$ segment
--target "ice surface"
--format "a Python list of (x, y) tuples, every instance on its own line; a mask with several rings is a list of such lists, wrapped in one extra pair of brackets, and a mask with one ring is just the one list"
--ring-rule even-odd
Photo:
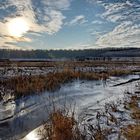
[[(113, 87), (114, 84), (116, 84), (127, 81), (133, 78), (137, 78), (140, 76), (134, 75), (130, 75), (132, 76), (118, 77), (111, 77), (111, 78), (107, 80), (105, 85), (103, 81), (81, 81), (77, 80), (71, 83), (65, 84), (67, 85), (62, 86), (60, 90), (54, 93), (45, 92), (45, 93), (38, 95), (28, 96), (15, 101), (16, 102), (9, 102), (4, 105), (1, 101), (0, 106), (0, 135), (2, 140), (7, 139), (10, 137), (14, 137), (14, 139), (19, 139), (27, 135), (24, 139), (24, 140), (28, 140), (29, 137), (35, 134), (33, 130), (40, 126), (43, 122), (47, 120), (48, 116), (48, 115), (52, 109), (52, 101), (59, 107), (64, 106), (66, 103), (68, 107), (71, 105), (75, 105), (76, 103), (76, 113), (77, 117), (82, 118), (85, 114), (89, 114), (87, 120), (91, 119), (90, 118), (90, 112), (93, 117), (95, 111), (100, 109), (103, 108), (104, 104), (111, 101), (115, 101), (119, 99), (119, 98), (123, 98), (124, 94), (123, 93), (128, 90), (133, 92), (134, 88), (136, 82), (126, 84), (119, 86)], [(28, 132), (32, 131), (31, 134)]]

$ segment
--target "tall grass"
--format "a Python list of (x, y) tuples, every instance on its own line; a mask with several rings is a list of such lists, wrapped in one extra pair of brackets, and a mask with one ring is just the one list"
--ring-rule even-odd
[[(110, 136), (114, 136), (115, 139), (140, 140), (140, 118), (136, 117), (133, 117), (131, 114), (135, 112), (136, 108), (140, 110), (140, 108), (138, 104), (140, 100), (139, 95), (130, 93), (131, 92), (127, 92), (124, 99), (114, 102), (106, 103), (103, 110), (97, 111), (95, 117), (93, 115), (94, 121), (95, 119), (94, 123), (86, 122), (84, 125), (84, 123), (79, 127), (74, 115), (74, 112), (71, 113), (71, 115), (65, 110), (66, 111), (57, 110), (53, 110), (55, 111), (51, 113), (50, 118), (50, 123), (48, 124), (44, 124), (44, 128), (41, 134), (43, 138), (43, 140), (48, 140), (46, 139), (53, 140), (104, 140), (108, 140)], [(128, 113), (136, 123), (129, 124), (126, 119), (124, 113)], [(130, 113), (127, 112), (128, 108), (130, 111)], [(127, 110), (125, 109), (125, 105), (127, 106)], [(84, 129), (80, 129), (82, 125)], [(127, 124), (125, 125), (124, 126), (126, 120)], [(122, 116), (120, 119), (120, 115)], [(123, 107), (124, 104), (124, 109)]]
[(39, 135), (41, 136), (41, 140), (84, 140), (82, 134), (81, 135), (80, 131), (78, 127), (78, 124), (75, 118), (75, 110), (71, 108), (67, 108), (64, 104), (64, 107), (58, 109), (58, 108), (55, 103), (54, 105), (52, 102), (53, 106), (53, 110), (50, 113), (48, 120), (48, 122), (43, 124), (43, 129), (42, 127), (39, 131)]
[(108, 76), (113, 76), (117, 75), (118, 76), (130, 73), (127, 71), (117, 71), (101, 72), (100, 73), (94, 72), (77, 72), (69, 70), (64, 70), (61, 72), (49, 73), (46, 75), (39, 75), (19, 76), (10, 78), (6, 80), (0, 80), (0, 85), (4, 87), (6, 89), (12, 90), (14, 95), (16, 99), (17, 98), (31, 94), (40, 93), (46, 90), (51, 92), (60, 89), (61, 85), (62, 85), (76, 79), (87, 80), (105, 80), (110, 77)]

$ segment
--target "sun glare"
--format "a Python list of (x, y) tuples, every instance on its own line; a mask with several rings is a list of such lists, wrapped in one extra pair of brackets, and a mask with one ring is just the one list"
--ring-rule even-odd
[(41, 136), (37, 133), (39, 133), (38, 130), (38, 128), (34, 130), (29, 133), (23, 140), (40, 140), (41, 138)]
[(15, 37), (21, 37), (29, 30), (29, 26), (27, 22), (24, 18), (16, 18), (12, 19), (12, 20), (8, 22), (8, 27), (9, 35)]

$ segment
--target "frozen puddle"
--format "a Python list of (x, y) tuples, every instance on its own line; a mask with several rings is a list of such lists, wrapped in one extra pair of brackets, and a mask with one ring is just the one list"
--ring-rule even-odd
[(83, 116), (80, 114), (88, 113), (88, 111), (92, 110), (96, 110), (102, 108), (105, 103), (111, 101), (115, 101), (119, 98), (123, 98), (123, 93), (128, 90), (133, 92), (136, 81), (134, 82), (114, 87), (112, 86), (129, 80), (133, 78), (137, 78), (140, 76), (134, 75), (130, 75), (132, 76), (122, 77), (112, 77), (105, 82), (101, 81), (80, 81), (78, 80), (71, 83), (67, 84), (64, 86), (58, 91), (54, 93), (50, 93), (46, 92), (42, 94), (38, 95), (29, 96), (21, 99), (14, 102), (12, 101), (4, 105), (1, 102), (0, 107), (0, 136), (1, 140), (6, 140), (10, 139), (18, 140), (24, 137), (25, 136), (24, 140), (32, 140), (33, 137), (35, 138), (33, 140), (40, 140), (39, 136), (35, 136), (37, 135), (37, 130), (36, 128), (42, 125), (42, 123), (46, 121), (48, 117), (48, 115), (52, 108), (52, 101), (57, 104), (57, 108), (65, 105), (63, 104), (67, 104), (67, 106), (76, 104), (76, 112), (77, 116)]

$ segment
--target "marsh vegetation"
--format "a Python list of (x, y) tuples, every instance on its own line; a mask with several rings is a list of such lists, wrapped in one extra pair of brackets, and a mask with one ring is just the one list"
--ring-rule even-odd
[[(139, 139), (139, 126), (140, 112), (139, 103), (140, 99), (139, 94), (140, 94), (139, 73), (140, 65), (132, 63), (129, 66), (128, 63), (120, 62), (113, 63), (100, 61), (100, 63), (96, 61), (62, 61), (60, 62), (50, 62), (47, 67), (41, 64), (42, 62), (33, 67), (34, 62), (20, 63), (20, 67), (16, 64), (9, 64), (5, 67), (1, 67), (0, 71), (1, 75), (0, 82), (0, 102), (1, 112), (0, 126), (2, 130), (0, 133), (3, 139), (7, 139), (11, 137), (15, 139), (22, 138), (34, 129), (38, 129), (39, 136), (38, 140), (42, 139), (44, 140), (48, 139), (53, 140), (86, 140), (91, 139), (95, 140), (114, 139), (133, 139), (131, 138)], [(76, 110), (71, 106), (61, 107), (65, 102), (70, 103), (78, 103)], [(9, 132), (9, 136), (5, 137), (5, 132)], [(3, 127), (4, 123), (9, 124)], [(41, 126), (41, 130), (37, 128)], [(23, 140), (27, 140), (26, 136)], [(128, 88), (132, 89), (129, 92)]]

